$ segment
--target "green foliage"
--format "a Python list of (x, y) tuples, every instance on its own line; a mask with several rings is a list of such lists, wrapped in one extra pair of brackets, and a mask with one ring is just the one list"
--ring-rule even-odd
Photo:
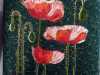
[(79, 14), (79, 21), (83, 21), (82, 22), (87, 20), (88, 14), (87, 16), (87, 12), (84, 6), (83, 5), (80, 9), (78, 16)]
[(16, 28), (14, 24), (10, 24), (9, 26), (9, 30), (12, 32), (13, 32), (17, 29)]
[(36, 37), (34, 32), (29, 32), (28, 39), (30, 43), (34, 43), (36, 39)]

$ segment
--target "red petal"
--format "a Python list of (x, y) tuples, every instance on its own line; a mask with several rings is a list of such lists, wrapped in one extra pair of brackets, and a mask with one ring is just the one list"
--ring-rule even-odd
[(59, 10), (58, 10), (51, 16), (47, 16), (47, 18), (49, 21), (53, 21), (54, 22), (62, 18), (63, 16), (62, 12)]
[(44, 3), (38, 3), (40, 4), (33, 4), (32, 7), (34, 5), (34, 8), (30, 9), (28, 9), (28, 11), (31, 16), (36, 18), (37, 19), (45, 19), (46, 14), (49, 12), (50, 8), (50, 4)]
[(49, 62), (52, 58), (52, 52), (50, 51), (44, 50), (40, 47), (37, 47), (32, 50), (32, 55), (35, 60), (38, 64), (49, 64)]
[(56, 39), (58, 42), (67, 43), (69, 41), (70, 33), (71, 35), (71, 30), (60, 30), (57, 32)]
[[(48, 1), (42, 2), (41, 1), (40, 2), (38, 1), (38, 3), (32, 2), (32, 0), (28, 0), (23, 2), (23, 5), (27, 8), (27, 10), (30, 15), (31, 16), (35, 18), (40, 20), (49, 20), (49, 21), (53, 21), (53, 22), (56, 21), (60, 19), (63, 17), (64, 13), (61, 12), (65, 10), (63, 10), (63, 5), (61, 1), (56, 1), (55, 2), (53, 1), (54, 2), (48, 3)], [(52, 4), (54, 5), (54, 7), (58, 7), (58, 9), (55, 9), (55, 12), (53, 12), (53, 14), (51, 16), (47, 16), (50, 11), (51, 10), (55, 8), (52, 8)], [(61, 9), (59, 7), (61, 7)], [(60, 6), (58, 7), (58, 6)]]
[(73, 44), (73, 45), (77, 44), (86, 39), (87, 35), (87, 34), (83, 32), (81, 33), (77, 36), (78, 37), (73, 40), (69, 42), (71, 43), (69, 44)]
[[(52, 3), (51, 7), (52, 6), (48, 14), (50, 15), (48, 15), (47, 16), (47, 20), (54, 22), (60, 20), (64, 15), (64, 7), (62, 2), (60, 1), (56, 1), (53, 3)], [(50, 14), (50, 12), (51, 13), (51, 17)]]

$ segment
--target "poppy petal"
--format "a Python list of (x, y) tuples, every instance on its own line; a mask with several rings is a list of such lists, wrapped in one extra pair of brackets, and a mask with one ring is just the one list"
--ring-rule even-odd
[(65, 43), (69, 41), (69, 37), (71, 33), (71, 30), (59, 30), (56, 35), (56, 40), (59, 42)]
[(53, 51), (52, 61), (51, 59), (50, 63), (54, 64), (57, 64), (61, 62), (64, 58), (64, 53), (57, 51)]
[(62, 2), (60, 1), (54, 1), (56, 2), (52, 3), (52, 5), (51, 9), (47, 15), (47, 19), (54, 22), (60, 19), (64, 16), (64, 7)]
[(48, 64), (52, 57), (52, 53), (53, 52), (44, 50), (40, 47), (34, 47), (36, 48), (32, 48), (32, 55), (34, 59), (36, 62), (36, 63), (41, 64)]
[(62, 2), (58, 0), (49, 0), (51, 1), (43, 0), (26, 0), (21, 3), (24, 5), (28, 12), (31, 17), (32, 15), (32, 17), (40, 20), (44, 20), (53, 21), (53, 22), (58, 20), (62, 18), (64, 15), (64, 7)]
[(84, 42), (86, 39), (88, 31), (85, 27), (77, 25), (65, 25), (63, 26), (56, 26), (48, 27), (44, 33), (44, 38), (48, 40), (54, 40), (58, 42), (66, 44), (66, 43), (74, 45), (77, 44)]
[(41, 64), (56, 64), (61, 62), (64, 58), (64, 53), (57, 51), (52, 51), (44, 49), (40, 47), (34, 47), (36, 48), (32, 48), (32, 55), (34, 59), (36, 62), (36, 63)]

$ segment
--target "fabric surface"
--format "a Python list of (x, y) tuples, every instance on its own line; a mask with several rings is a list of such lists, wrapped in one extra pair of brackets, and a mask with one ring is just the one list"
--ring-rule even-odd
[[(100, 25), (100, 16), (98, 16), (100, 12), (99, 8), (100, 9), (100, 2), (97, 1), (99, 0), (85, 0), (87, 1), (85, 5), (88, 13), (88, 18), (86, 22), (82, 23), (80, 23), (81, 25), (87, 27), (89, 31), (89, 35), (88, 36), (87, 41), (79, 45), (77, 45), (77, 74), (75, 75), (99, 75), (98, 72), (98, 51), (99, 53), (98, 46), (98, 37), (100, 34), (100, 32), (98, 32)], [(32, 22), (33, 24), (33, 28), (35, 32), (38, 25), (37, 21), (36, 23), (35, 21), (37, 20), (32, 20), (34, 19), (30, 17), (26, 11), (22, 6), (22, 5), (17, 2), (17, 0), (13, 0), (9, 1), (10, 0), (5, 0), (5, 4), (6, 24), (6, 32), (7, 34), (6, 45), (4, 49), (4, 75), (15, 75), (13, 74), (15, 71), (16, 66), (15, 57), (15, 53), (17, 45), (17, 34), (9, 32), (8, 28), (7, 30), (9, 24), (10, 24), (10, 15), (12, 10), (10, 9), (15, 9), (20, 11), (22, 15), (23, 16), (28, 20)], [(63, 19), (59, 22), (55, 24), (55, 23), (46, 22), (42, 22), (41, 31), (42, 31), (41, 34), (43, 34), (45, 27), (46, 29), (47, 24), (48, 26), (55, 25), (73, 24), (73, 0), (62, 0), (64, 4), (65, 8), (65, 15)], [(36, 65), (32, 57), (31, 53), (31, 49), (30, 45), (27, 41), (27, 34), (25, 34), (25, 67), (25, 75), (35, 75), (35, 65)], [(64, 60), (62, 63), (55, 65), (47, 65), (47, 75), (66, 75), (65, 73), (65, 69)], [(54, 41), (47, 43), (49, 42), (43, 39), (42, 40), (42, 46), (52, 49), (61, 49), (62, 52), (64, 50), (63, 47), (64, 46), (59, 46), (59, 44), (57, 43), (52, 42)], [(42, 73), (42, 66), (41, 66), (39, 71), (39, 75), (43, 74)], [(73, 53), (73, 47), (71, 47), (70, 53), (74, 54)], [(74, 56), (70, 56), (71, 59)], [(71, 61), (70, 64), (71, 65), (72, 65)], [(71, 73), (72, 73), (71, 69), (70, 72)], [(71, 75), (73, 74), (68, 74)]]

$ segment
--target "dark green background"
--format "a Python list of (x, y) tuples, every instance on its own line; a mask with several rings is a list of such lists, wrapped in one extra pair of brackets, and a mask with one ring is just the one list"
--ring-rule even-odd
[[(87, 41), (79, 45), (77, 45), (77, 75), (99, 75), (98, 66), (99, 49), (98, 48), (98, 35), (100, 35), (98, 32), (100, 27), (99, 24), (100, 24), (99, 21), (100, 14), (99, 9), (100, 5), (99, 7), (100, 2), (96, 0), (87, 0), (86, 4), (85, 4), (88, 14), (88, 19), (86, 21), (82, 22), (78, 22), (78, 24), (80, 24), (86, 27), (89, 31)], [(35, 32), (37, 31), (38, 21), (35, 20), (27, 14), (27, 12), (23, 6), (18, 2), (15, 0), (5, 0), (5, 9), (4, 7), (5, 13), (5, 25), (6, 34), (5, 32), (6, 40), (6, 45), (4, 49), (4, 75), (14, 75), (15, 69), (15, 53), (17, 46), (17, 33), (8, 31), (8, 27), (10, 23), (10, 17), (11, 11), (15, 10), (19, 10), (23, 16), (24, 18), (23, 22), (30, 21), (33, 23), (33, 28)], [(47, 26), (58, 25), (73, 24), (73, 6), (74, 4), (72, 0), (62, 0), (64, 4), (65, 8), (65, 14), (64, 18), (60, 21), (56, 23), (52, 23), (45, 21), (42, 22), (41, 32), (41, 36)], [(35, 75), (35, 63), (32, 57), (31, 52), (31, 48), (29, 42), (27, 40), (27, 34), (26, 32), (25, 39), (25, 75)], [(64, 62), (64, 61), (59, 64), (55, 65), (47, 65), (47, 75), (65, 75)], [(41, 46), (52, 49), (59, 49), (63, 52), (64, 45), (58, 44), (53, 41), (49, 42), (45, 40), (41, 37), (42, 38), (41, 45)], [(40, 74), (38, 75), (41, 75), (42, 69), (42, 65), (40, 68)], [(70, 59), (72, 57), (71, 55)], [(71, 70), (70, 71), (71, 73)]]

